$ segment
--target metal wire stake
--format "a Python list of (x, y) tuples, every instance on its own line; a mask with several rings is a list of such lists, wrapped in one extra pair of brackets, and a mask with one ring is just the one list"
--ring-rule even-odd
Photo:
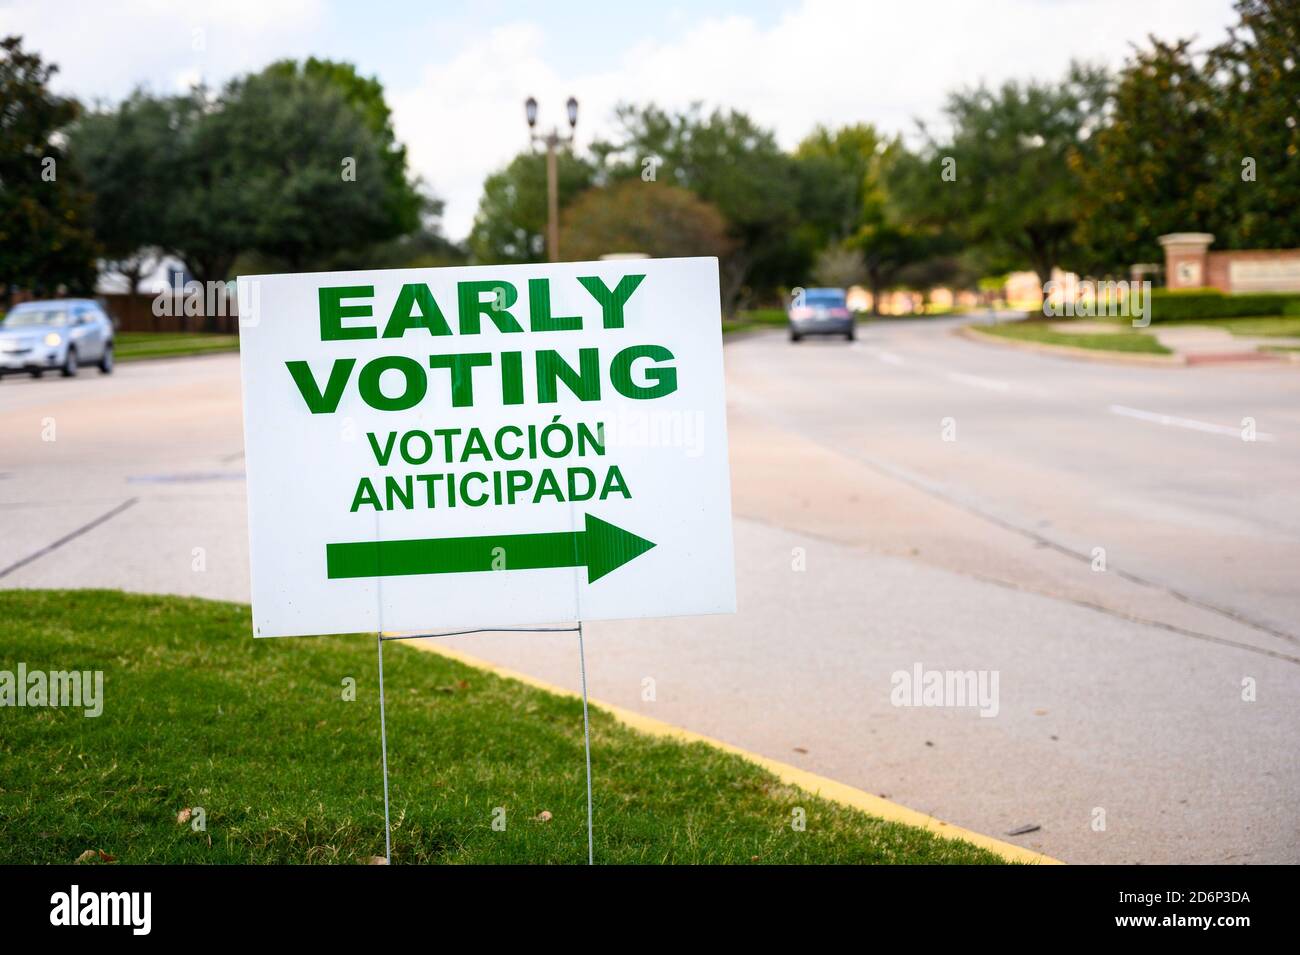
[(377, 634), (378, 660), (379, 692), (381, 723), (381, 746), (383, 770), (383, 779), (384, 801), (386, 862), (391, 865), (391, 837), (389, 807), (389, 795), (386, 736), (383, 672), (383, 639), (382, 634)]
[(542, 633), (575, 632), (579, 634), (580, 661), (582, 670), (584, 729), (584, 737), (586, 749), (589, 865), (593, 863), (592, 822), (592, 798), (590, 764), (590, 743), (588, 727), (585, 665), (582, 643), (582, 625), (580, 621), (577, 627), (529, 627), (507, 628), (479, 628), (438, 633), (404, 634), (386, 635), (381, 631), (377, 634), (380, 708), (381, 724), (381, 745), (383, 768), (386, 861), (391, 864), (391, 839), (390, 812), (383, 674), (383, 642), (390, 640), (427, 639), (490, 632), (537, 632)]
[(592, 805), (591, 751), (588, 712), (588, 702), (582, 622), (579, 621), (577, 630), (579, 647), (582, 690), (584, 738), (586, 762), (588, 859), (589, 865), (594, 865)]

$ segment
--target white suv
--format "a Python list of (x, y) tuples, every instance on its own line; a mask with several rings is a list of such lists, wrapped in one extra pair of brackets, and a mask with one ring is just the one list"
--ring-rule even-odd
[(25, 372), (39, 378), (46, 370), (59, 370), (64, 377), (74, 376), (82, 364), (96, 364), (104, 375), (112, 372), (113, 364), (114, 325), (96, 301), (87, 299), (60, 299), (27, 302), (14, 307), (0, 323), (0, 375)]

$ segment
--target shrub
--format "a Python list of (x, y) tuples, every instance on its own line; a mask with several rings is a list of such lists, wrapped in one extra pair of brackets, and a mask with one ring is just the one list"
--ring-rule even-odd
[(1294, 314), (1300, 313), (1300, 295), (1284, 293), (1250, 293), (1226, 295), (1216, 290), (1153, 290), (1151, 294), (1151, 319), (1158, 322), (1186, 321)]

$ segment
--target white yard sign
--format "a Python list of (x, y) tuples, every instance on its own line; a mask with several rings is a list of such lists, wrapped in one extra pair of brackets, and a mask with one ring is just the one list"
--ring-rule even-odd
[(735, 604), (717, 261), (698, 258), (516, 266), (300, 274), (240, 277), (241, 348), (255, 636), (506, 626), (597, 619), (732, 612)]

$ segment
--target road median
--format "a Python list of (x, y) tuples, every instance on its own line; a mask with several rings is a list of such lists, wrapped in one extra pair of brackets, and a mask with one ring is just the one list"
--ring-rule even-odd
[(1105, 363), (1165, 367), (1181, 367), (1187, 364), (1185, 357), (1177, 354), (1163, 354), (1154, 352), (1110, 350), (1008, 336), (987, 330), (978, 326), (966, 325), (954, 329), (954, 334), (978, 342), (1058, 357)]

